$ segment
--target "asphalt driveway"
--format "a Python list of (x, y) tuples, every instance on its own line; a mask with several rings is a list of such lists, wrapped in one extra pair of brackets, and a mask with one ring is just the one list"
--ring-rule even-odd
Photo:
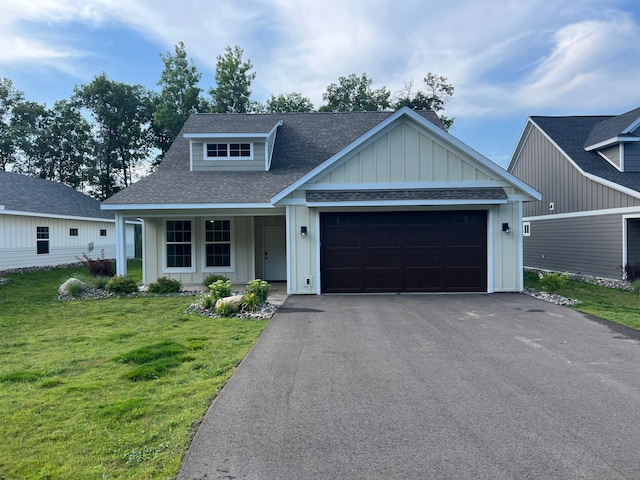
[(546, 479), (640, 479), (640, 341), (637, 332), (593, 320), (580, 313), (519, 294), (465, 295), (337, 296), (290, 296), (208, 411), (179, 472), (180, 479)]

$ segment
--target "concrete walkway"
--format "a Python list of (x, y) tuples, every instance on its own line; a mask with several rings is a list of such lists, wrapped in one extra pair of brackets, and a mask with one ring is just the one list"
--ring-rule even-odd
[(640, 422), (637, 414), (640, 403), (640, 346), (638, 332), (588, 319), (583, 314), (518, 294), (468, 295), (335, 296), (290, 296), (207, 412), (179, 471), (179, 479), (492, 479), (640, 479)]

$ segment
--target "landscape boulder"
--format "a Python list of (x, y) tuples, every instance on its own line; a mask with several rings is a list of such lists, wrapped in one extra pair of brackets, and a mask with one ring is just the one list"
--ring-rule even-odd
[(243, 295), (235, 295), (231, 296), (218, 299), (215, 306), (216, 310), (217, 310), (223, 305), (227, 307), (226, 310), (230, 312), (235, 312), (239, 310), (243, 299)]
[(58, 290), (59, 295), (64, 296), (72, 296), (80, 290), (84, 290), (90, 287), (89, 285), (76, 278), (70, 278), (61, 285)]

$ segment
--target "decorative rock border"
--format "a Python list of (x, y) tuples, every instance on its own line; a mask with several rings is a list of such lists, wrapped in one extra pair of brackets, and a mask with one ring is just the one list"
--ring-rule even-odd
[[(567, 273), (568, 278), (574, 280), (579, 280), (588, 283), (608, 288), (613, 288), (623, 290), (632, 290), (628, 281), (586, 275)], [(578, 300), (565, 297), (560, 295), (537, 290), (532, 288), (525, 288), (522, 292), (534, 297), (557, 305), (568, 306), (573, 306), (580, 303)], [(545, 274), (550, 273), (549, 271), (534, 269), (525, 269), (525, 271)]]

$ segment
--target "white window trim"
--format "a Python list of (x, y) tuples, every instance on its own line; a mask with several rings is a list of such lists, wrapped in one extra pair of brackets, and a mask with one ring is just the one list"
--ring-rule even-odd
[[(180, 218), (163, 218), (162, 222), (162, 267), (163, 273), (196, 273), (197, 257), (196, 244), (195, 240), (196, 236), (196, 226), (195, 219), (191, 217), (184, 217)], [(191, 252), (192, 258), (191, 267), (167, 267), (167, 221), (191, 221)]]
[[(202, 268), (203, 272), (211, 272), (215, 273), (220, 272), (235, 272), (235, 232), (234, 217), (223, 217), (213, 216), (204, 218), (202, 222), (202, 244), (200, 249), (202, 258)], [(223, 267), (211, 267), (206, 265), (206, 222), (210, 220), (228, 220), (230, 223), (230, 265)]]
[[(203, 146), (203, 159), (208, 161), (225, 160), (239, 161), (248, 160), (254, 160), (254, 142), (238, 141), (203, 141), (202, 148)], [(221, 144), (227, 144), (227, 152), (229, 152), (230, 144), (235, 143), (243, 144), (248, 143), (250, 147), (250, 156), (241, 157), (243, 156), (233, 157), (229, 156), (223, 157), (209, 157), (207, 154), (207, 145), (212, 143)]]

